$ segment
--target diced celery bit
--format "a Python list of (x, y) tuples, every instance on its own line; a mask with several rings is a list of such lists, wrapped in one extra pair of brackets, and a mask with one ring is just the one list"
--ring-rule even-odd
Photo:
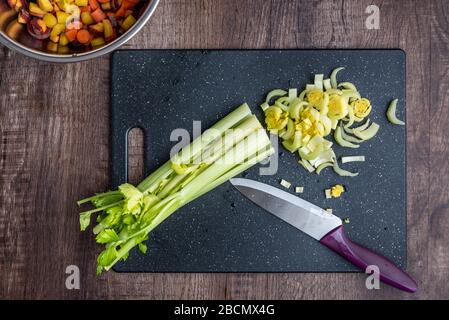
[(391, 101), (387, 110), (387, 119), (388, 119), (390, 123), (398, 125), (405, 125), (405, 122), (401, 120), (398, 119), (396, 115), (396, 111), (398, 99), (395, 99)]
[(291, 183), (283, 179), (282, 178), (280, 184), (284, 187), (288, 189), (289, 188), (291, 187)]
[(295, 192), (298, 193), (303, 193), (304, 191), (304, 187), (295, 187)]
[(341, 161), (344, 165), (344, 163), (353, 162), (364, 162), (365, 160), (365, 156), (345, 156), (341, 158)]

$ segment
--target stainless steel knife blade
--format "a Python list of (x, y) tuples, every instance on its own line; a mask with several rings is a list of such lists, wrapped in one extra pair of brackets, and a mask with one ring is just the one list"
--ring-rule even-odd
[(409, 292), (415, 292), (417, 288), (416, 282), (406, 273), (399, 268), (391, 261), (379, 254), (358, 244), (351, 241), (344, 232), (341, 219), (314, 205), (289, 193), (263, 183), (247, 179), (235, 178), (230, 180), (233, 185), (244, 195), (256, 204), (293, 226), (311, 236), (327, 247), (334, 251), (353, 264), (363, 270), (372, 265), (378, 266), (380, 271), (380, 280), (399, 289)]
[(263, 183), (248, 179), (236, 178), (229, 180), (241, 193), (253, 202), (264, 209), (293, 226), (309, 235), (317, 240), (321, 239), (332, 230), (342, 225), (341, 219), (321, 208), (289, 193), (279, 189)]

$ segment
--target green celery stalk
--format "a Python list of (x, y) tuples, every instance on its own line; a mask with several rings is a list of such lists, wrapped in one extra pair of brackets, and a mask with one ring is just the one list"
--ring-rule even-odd
[(268, 136), (255, 116), (251, 112), (247, 104), (243, 104), (218, 122), (176, 155), (151, 174), (136, 187), (129, 184), (124, 184), (117, 190), (104, 193), (79, 201), (79, 205), (90, 201), (96, 208), (83, 212), (80, 221), (83, 230), (89, 225), (90, 214), (99, 212), (99, 224), (93, 228), (98, 242), (105, 245), (104, 251), (99, 255), (97, 271), (108, 270), (118, 261), (126, 259), (130, 250), (138, 245), (141, 252), (146, 252), (146, 246), (142, 243), (148, 238), (148, 234), (176, 210), (271, 155), (274, 151)]

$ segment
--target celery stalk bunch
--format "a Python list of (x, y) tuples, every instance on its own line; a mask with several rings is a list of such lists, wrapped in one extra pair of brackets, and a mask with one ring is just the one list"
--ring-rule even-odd
[(78, 201), (78, 205), (90, 203), (94, 208), (80, 213), (80, 223), (81, 231), (86, 230), (92, 219), (92, 214), (97, 214), (96, 225), (92, 228), (97, 243), (104, 245), (104, 249), (97, 258), (97, 274), (110, 269), (120, 260), (126, 260), (131, 249), (137, 246), (142, 253), (147, 253), (147, 247), (145, 243), (148, 238), (148, 234), (178, 209), (261, 161), (275, 152), (268, 137), (260, 122), (252, 113), (247, 104), (243, 104), (218, 122), (173, 157), (136, 186), (126, 183), (121, 185), (115, 190), (103, 193)]

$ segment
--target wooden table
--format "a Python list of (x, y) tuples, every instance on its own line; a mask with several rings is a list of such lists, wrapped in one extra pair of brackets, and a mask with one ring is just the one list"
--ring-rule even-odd
[[(319, 299), (360, 299), (449, 298), (449, 145), (446, 134), (449, 121), (449, 52), (449, 1), (391, 0), (335, 1), (245, 0), (163, 0), (148, 25), (125, 48), (403, 48), (407, 54), (408, 182), (408, 272), (419, 282), (419, 293), (411, 295), (383, 286), (377, 291), (366, 290), (362, 274), (117, 274), (110, 272), (97, 278), (94, 271), (97, 248), (90, 235), (79, 233), (77, 199), (109, 187), (109, 56), (83, 63), (63, 65), (37, 62), (0, 46), (0, 298), (67, 298), (232, 299)], [(81, 290), (66, 290), (66, 266), (79, 265), (81, 277)], [(380, 9), (380, 30), (369, 30), (365, 27), (366, 7), (375, 3)], [(138, 144), (138, 138), (131, 138), (132, 145)]]

